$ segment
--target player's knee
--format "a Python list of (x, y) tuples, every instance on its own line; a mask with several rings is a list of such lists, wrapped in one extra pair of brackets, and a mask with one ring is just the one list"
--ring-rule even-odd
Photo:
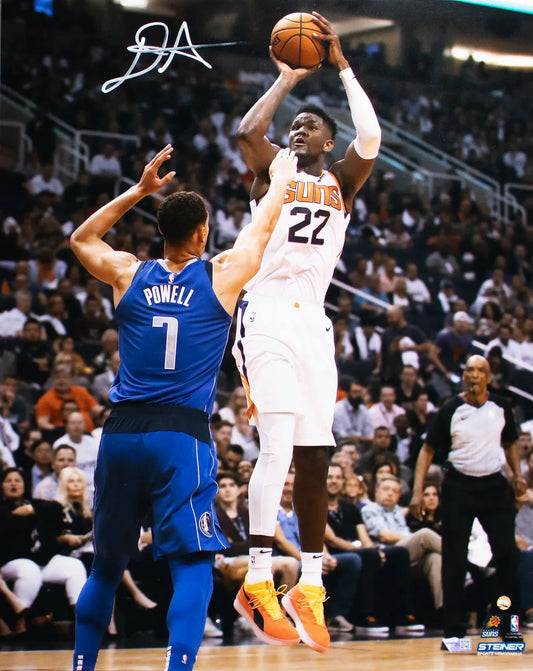
[(318, 470), (327, 472), (329, 465), (329, 448), (316, 446), (307, 447), (301, 446), (296, 446), (294, 449), (294, 457), (295, 467), (301, 471), (317, 472)]

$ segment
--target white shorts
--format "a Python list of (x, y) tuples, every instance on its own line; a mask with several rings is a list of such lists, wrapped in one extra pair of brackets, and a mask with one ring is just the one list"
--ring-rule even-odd
[(264, 413), (282, 412), (295, 414), (296, 423), (293, 444), (303, 446), (331, 446), (335, 444), (332, 432), (332, 426), (338, 379), (334, 356), (333, 326), (321, 305), (303, 303), (282, 298), (260, 296), (248, 293), (241, 302), (238, 312), (236, 339), (232, 351), (237, 363), (249, 399), (250, 407)]

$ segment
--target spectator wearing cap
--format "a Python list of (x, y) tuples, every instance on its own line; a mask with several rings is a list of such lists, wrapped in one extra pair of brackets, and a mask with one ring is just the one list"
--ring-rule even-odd
[(433, 355), (434, 362), (448, 384), (448, 390), (453, 390), (455, 385), (460, 384), (464, 365), (469, 354), (471, 354), (473, 337), (472, 332), (473, 320), (464, 310), (454, 313), (452, 327), (441, 331), (437, 336), (434, 342)]

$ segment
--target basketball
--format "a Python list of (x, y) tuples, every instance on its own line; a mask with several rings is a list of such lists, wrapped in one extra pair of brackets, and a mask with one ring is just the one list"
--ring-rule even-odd
[(285, 63), (294, 68), (311, 68), (320, 64), (326, 58), (326, 46), (319, 40), (313, 38), (313, 32), (317, 33), (322, 31), (311, 14), (298, 12), (286, 15), (275, 24), (271, 34), (271, 44), (274, 56)]

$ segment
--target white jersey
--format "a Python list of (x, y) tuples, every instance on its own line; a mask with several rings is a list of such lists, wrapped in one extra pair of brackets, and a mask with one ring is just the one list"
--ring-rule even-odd
[[(322, 304), (344, 244), (345, 232), (349, 221), (338, 181), (331, 172), (324, 170), (319, 177), (298, 171), (297, 178), (288, 184), (280, 218), (266, 248), (259, 271), (245, 286), (245, 290), (258, 295), (290, 298), (309, 303)], [(251, 202), (252, 214), (258, 203)]]

